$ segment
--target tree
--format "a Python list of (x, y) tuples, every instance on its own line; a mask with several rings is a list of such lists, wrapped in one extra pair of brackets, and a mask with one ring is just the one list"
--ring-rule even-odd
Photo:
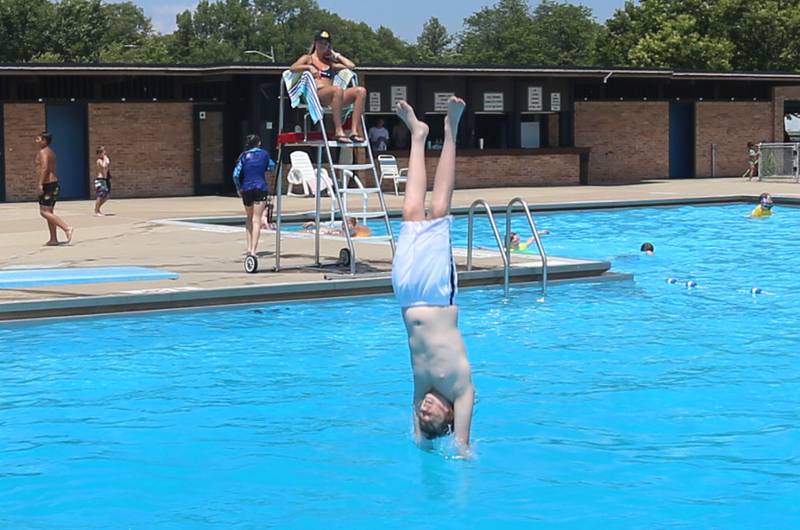
[(106, 63), (145, 64), (160, 63), (169, 63), (173, 62), (169, 44), (172, 36), (151, 35), (144, 38), (137, 45), (122, 44), (124, 41), (111, 44), (101, 50), (100, 61)]
[(537, 63), (536, 40), (533, 21), (527, 3), (523, 0), (500, 0), (494, 7), (485, 7), (464, 20), (464, 28), (457, 46), (461, 62), (473, 64), (514, 65)]
[(534, 33), (536, 37), (538, 55), (536, 63), (547, 65), (572, 66), (576, 65), (587, 66), (592, 64), (592, 46), (602, 26), (594, 20), (591, 9), (585, 6), (566, 3), (561, 3), (550, 0), (543, 0), (535, 9), (532, 16)]
[(131, 2), (123, 2), (121, 3), (103, 4), (101, 8), (105, 23), (105, 28), (103, 42), (103, 47), (142, 45), (146, 39), (154, 34), (151, 20), (145, 15), (142, 9)]
[(98, 62), (108, 21), (104, 18), (101, 0), (63, 0), (51, 5), (52, 13), (45, 24), (46, 32), (43, 38), (46, 44), (45, 50), (57, 55), (61, 62)]
[(594, 47), (596, 62), (611, 66), (655, 66), (690, 69), (739, 70), (795, 70), (800, 68), (796, 30), (800, 21), (800, 0), (764, 0), (757, 2), (745, 0), (643, 0), (638, 3), (629, 1), (608, 20)]
[(0, 0), (0, 63), (28, 62), (47, 48), (43, 37), (46, 31), (46, 21), (50, 18), (49, 13), (53, 6), (46, 0)]
[(420, 62), (430, 64), (447, 62), (452, 52), (453, 37), (449, 35), (447, 30), (436, 17), (431, 17), (423, 26), (422, 32), (417, 39), (416, 44), (416, 59)]

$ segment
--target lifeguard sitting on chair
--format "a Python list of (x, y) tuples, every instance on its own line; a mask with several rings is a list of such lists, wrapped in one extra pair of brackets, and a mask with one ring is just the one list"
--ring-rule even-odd
[[(307, 71), (314, 76), (319, 100), (322, 105), (331, 106), (335, 132), (335, 140), (340, 143), (365, 142), (364, 131), (359, 131), (367, 93), (365, 88), (361, 86), (355, 86), (344, 89), (334, 85), (334, 78), (339, 70), (346, 69), (353, 69), (357, 66), (351, 60), (336, 52), (332, 48), (330, 34), (326, 31), (320, 31), (316, 36), (308, 54), (301, 56), (289, 69), (295, 73)], [(342, 118), (342, 109), (353, 104), (352, 122), (353, 127), (349, 135), (344, 132)]]

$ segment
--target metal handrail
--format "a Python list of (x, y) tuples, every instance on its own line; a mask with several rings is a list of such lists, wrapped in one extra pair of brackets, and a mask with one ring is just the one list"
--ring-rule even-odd
[(477, 199), (471, 204), (468, 215), (467, 254), (467, 271), (473, 270), (472, 269), (473, 227), (475, 210), (480, 206), (484, 208), (486, 212), (504, 263), (504, 268), (507, 274), (509, 264), (507, 256), (503, 251), (502, 238), (501, 238), (490, 206), (486, 200), (482, 199)]
[(547, 256), (543, 246), (534, 220), (530, 212), (527, 202), (521, 197), (515, 197), (508, 203), (506, 211), (506, 242), (504, 252), (506, 264), (504, 275), (504, 288), (505, 296), (508, 296), (509, 284), (509, 272), (511, 261), (510, 239), (511, 229), (511, 215), (516, 204), (521, 205), (525, 213), (542, 261), (542, 296), (546, 295), (548, 272), (548, 265)]

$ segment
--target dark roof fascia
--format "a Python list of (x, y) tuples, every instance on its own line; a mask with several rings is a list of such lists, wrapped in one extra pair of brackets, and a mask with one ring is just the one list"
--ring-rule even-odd
[[(358, 71), (368, 75), (488, 76), (521, 77), (537, 76), (579, 78), (601, 78), (607, 81), (615, 77), (636, 78), (652, 78), (684, 80), (763, 81), (800, 83), (800, 73), (782, 72), (713, 72), (675, 70), (656, 68), (554, 67), (486, 66), (462, 65), (361, 65)], [(0, 65), (0, 75), (108, 75), (112, 76), (139, 75), (158, 75), (181, 76), (244, 74), (257, 75), (268, 75), (279, 74), (287, 68), (289, 64), (259, 63), (204, 64), (195, 65), (173, 64), (134, 65), (122, 64), (59, 64), (28, 63)]]

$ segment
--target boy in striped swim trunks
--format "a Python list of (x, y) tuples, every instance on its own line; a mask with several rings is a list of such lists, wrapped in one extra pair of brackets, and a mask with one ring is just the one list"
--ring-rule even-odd
[(454, 301), (457, 291), (457, 275), (452, 253), (450, 234), (452, 220), (450, 208), (455, 179), (456, 134), (465, 103), (461, 98), (450, 97), (444, 126), (445, 138), (435, 176), (431, 205), (427, 214), (425, 208), (427, 181), (425, 162), (425, 144), (429, 127), (417, 119), (412, 107), (405, 101), (398, 102), (397, 113), (411, 131), (411, 147), (408, 176), (403, 207), (403, 221), (393, 263), (392, 278), (394, 292), (401, 306), (410, 349), (414, 384), (413, 407), (414, 431), (417, 444), (453, 433), (461, 456), (469, 456), (469, 440), (474, 398), (471, 370), (462, 336), (458, 327), (458, 311)]

